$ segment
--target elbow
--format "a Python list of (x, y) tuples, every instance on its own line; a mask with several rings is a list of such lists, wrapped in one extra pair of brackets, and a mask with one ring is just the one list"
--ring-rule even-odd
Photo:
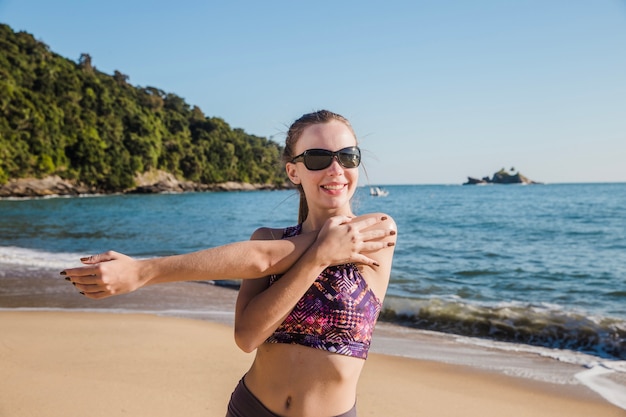
[(243, 278), (253, 279), (265, 277), (272, 274), (274, 261), (270, 257), (268, 252), (262, 248), (252, 248), (246, 255), (247, 272)]
[(254, 337), (254, 332), (248, 331), (235, 327), (235, 332), (234, 336), (235, 342), (242, 351), (246, 353), (250, 353), (257, 349), (258, 345), (260, 344)]
[(246, 341), (239, 339), (236, 338), (236, 343), (240, 350), (244, 352), (245, 353), (251, 353), (257, 348), (251, 344), (246, 342)]
[(273, 263), (270, 258), (266, 256), (264, 257), (260, 257), (254, 264), (256, 278), (266, 277), (274, 273), (272, 268), (274, 267)]

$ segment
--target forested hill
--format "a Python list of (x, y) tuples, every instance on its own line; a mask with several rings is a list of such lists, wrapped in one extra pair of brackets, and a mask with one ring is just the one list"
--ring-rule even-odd
[(128, 76), (118, 71), (111, 75), (99, 72), (86, 52), (75, 62), (52, 52), (48, 46), (26, 32), (14, 32), (8, 25), (0, 24), (0, 186), (11, 179), (31, 177), (41, 178), (53, 175), (76, 181), (103, 192), (120, 191), (133, 187), (136, 174), (157, 170), (169, 172), (181, 180), (205, 184), (212, 184), (230, 181), (259, 184), (283, 184), (286, 179), (280, 164), (281, 146), (265, 138), (248, 134), (241, 129), (232, 129), (223, 119), (205, 116), (198, 107), (189, 105), (183, 98), (155, 87), (130, 86)]

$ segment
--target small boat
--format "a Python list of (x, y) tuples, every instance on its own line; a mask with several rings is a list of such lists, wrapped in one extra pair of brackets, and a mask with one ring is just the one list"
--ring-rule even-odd
[(390, 192), (379, 187), (370, 187), (370, 194), (371, 196), (382, 197), (387, 196), (389, 193)]

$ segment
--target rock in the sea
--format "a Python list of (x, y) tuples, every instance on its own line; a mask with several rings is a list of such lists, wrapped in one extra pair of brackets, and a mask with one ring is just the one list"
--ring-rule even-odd
[[(462, 185), (473, 185), (496, 184), (540, 184), (542, 183), (531, 180), (518, 172), (514, 174), (509, 173), (504, 168), (499, 171), (493, 174), (492, 178), (486, 177), (479, 179), (471, 177), (468, 177), (468, 181)], [(511, 173), (515, 169), (511, 168)]]

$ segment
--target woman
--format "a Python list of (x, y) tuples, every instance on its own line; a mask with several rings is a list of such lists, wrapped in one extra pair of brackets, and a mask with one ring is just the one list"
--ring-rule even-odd
[(226, 417), (298, 416), (303, 417), (356, 416), (356, 386), (368, 352), (372, 333), (388, 284), (396, 235), (394, 221), (385, 215), (373, 214), (356, 219), (350, 204), (358, 183), (358, 168), (361, 157), (354, 132), (346, 119), (337, 114), (323, 110), (302, 116), (289, 128), (283, 158), (289, 178), (300, 190), (300, 209), (298, 225), (284, 229), (262, 228), (253, 233), (252, 240), (196, 253), (191, 260), (187, 255), (139, 262), (112, 251), (83, 261), (92, 266), (64, 271), (80, 291), (93, 299), (134, 290), (143, 285), (171, 280), (173, 275), (191, 277), (200, 276), (201, 271), (223, 272), (222, 277), (259, 278), (243, 280), (236, 304), (235, 341), (246, 352), (257, 351), (254, 362), (233, 393)]
[[(356, 416), (356, 385), (369, 348), (372, 332), (388, 283), (394, 247), (390, 246), (370, 254), (378, 266), (346, 264), (334, 266), (332, 261), (311, 247), (283, 276), (243, 281), (237, 300), (235, 322), (235, 339), (241, 349), (247, 352), (256, 351), (254, 363), (233, 394), (229, 408), (229, 416)], [(353, 217), (350, 202), (357, 187), (360, 153), (353, 130), (345, 118), (326, 110), (305, 115), (295, 122), (288, 131), (283, 158), (289, 178), (300, 190), (301, 200), (298, 226), (282, 230), (261, 229), (254, 232), (253, 239), (278, 239), (317, 230), (330, 218), (337, 215)], [(395, 243), (394, 235), (385, 240)], [(256, 409), (246, 408), (257, 402)]]

